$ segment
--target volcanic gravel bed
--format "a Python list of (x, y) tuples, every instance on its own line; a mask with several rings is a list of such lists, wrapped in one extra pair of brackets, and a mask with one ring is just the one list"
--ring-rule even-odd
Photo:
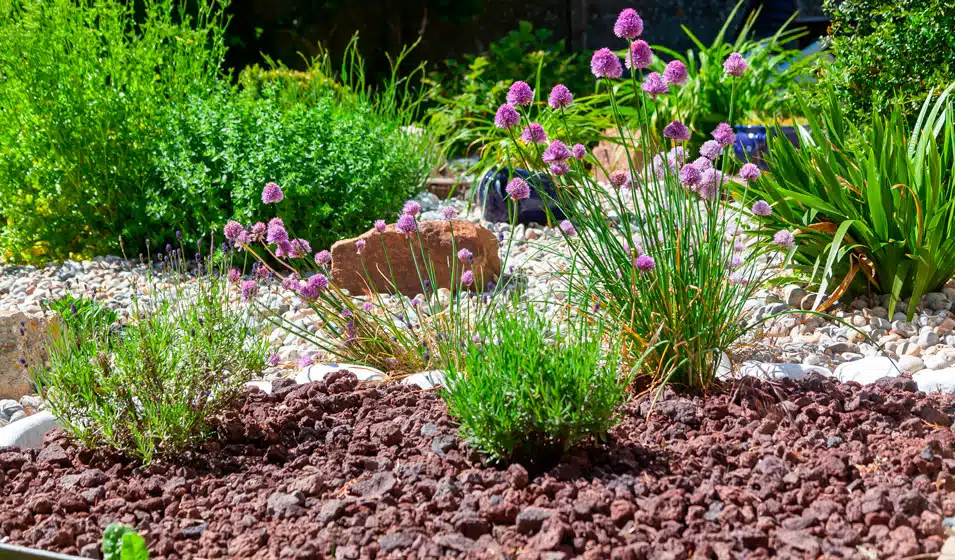
[(955, 514), (952, 397), (917, 393), (911, 380), (896, 378), (865, 387), (817, 378), (773, 384), (750, 380), (703, 399), (666, 394), (652, 408), (647, 397), (637, 398), (623, 409), (623, 420), (603, 446), (578, 451), (544, 473), (533, 474), (521, 466), (489, 467), (460, 441), (438, 395), (406, 387), (358, 383), (351, 373), (332, 373), (325, 381), (295, 386), (277, 382), (273, 396), (251, 388), (239, 411), (226, 416), (201, 454), (143, 468), (127, 460), (80, 450), (59, 433), (50, 434), (42, 451), (0, 450), (0, 534), (12, 543), (96, 557), (103, 527), (114, 520), (134, 525), (147, 539), (154, 558), (584, 558), (588, 559), (822, 557), (897, 558), (938, 551), (943, 541), (942, 518)]

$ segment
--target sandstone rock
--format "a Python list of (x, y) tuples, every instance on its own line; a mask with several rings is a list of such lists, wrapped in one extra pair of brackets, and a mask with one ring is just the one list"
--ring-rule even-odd
[[(595, 169), (595, 177), (597, 181), (608, 182), (610, 177), (606, 174), (615, 171), (625, 171), (629, 169), (629, 164), (627, 152), (619, 140), (620, 135), (617, 129), (609, 129), (604, 132), (604, 137), (593, 150), (593, 155), (599, 164)], [(631, 152), (630, 157), (635, 168), (641, 171), (643, 166), (642, 152)], [(637, 129), (636, 131), (627, 131), (627, 135), (631, 135), (634, 142), (639, 141), (640, 133)]]
[(0, 398), (18, 399), (32, 392), (28, 368), (43, 363), (47, 357), (45, 347), (51, 326), (51, 319), (41, 314), (29, 314), (14, 310), (0, 310)]
[[(501, 263), (498, 253), (498, 239), (490, 230), (466, 221), (418, 222), (418, 232), (411, 235), (411, 247), (405, 236), (391, 223), (382, 234), (372, 230), (357, 238), (339, 241), (332, 246), (333, 263), (332, 282), (354, 295), (373, 291), (393, 293), (394, 289), (410, 298), (423, 291), (415, 263), (415, 258), (424, 276), (421, 253), (425, 254), (433, 266), (436, 284), (433, 288), (451, 288), (451, 263), (457, 261), (457, 251), (466, 247), (473, 255), (473, 263), (465, 265), (464, 269), (473, 271), (475, 286), (480, 288), (490, 281), (495, 281), (501, 273)], [(365, 240), (366, 245), (360, 257), (355, 244), (358, 239)], [(368, 287), (362, 260), (374, 285)], [(463, 267), (457, 262), (456, 269), (460, 275)], [(387, 249), (387, 261), (382, 241)], [(394, 287), (392, 283), (391, 273), (394, 273)], [(452, 247), (452, 230), (455, 243)]]

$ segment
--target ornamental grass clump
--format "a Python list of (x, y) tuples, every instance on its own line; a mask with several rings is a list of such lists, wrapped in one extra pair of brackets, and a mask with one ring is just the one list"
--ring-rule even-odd
[(532, 305), (501, 306), (478, 325), (469, 340), (454, 339), (448, 350), (450, 357), (443, 396), (451, 415), (459, 422), (461, 435), (475, 448), (496, 460), (516, 461), (545, 468), (573, 446), (587, 441), (600, 442), (618, 421), (617, 411), (626, 393), (631, 377), (622, 357), (623, 339), (611, 324), (604, 320), (591, 321), (581, 315), (560, 323), (553, 323), (536, 312)]
[[(758, 225), (756, 233), (791, 251), (791, 265), (820, 289), (815, 307), (823, 309), (843, 295), (870, 292), (889, 295), (889, 316), (893, 315), (900, 298), (912, 297), (906, 316), (911, 320), (921, 295), (940, 290), (955, 274), (955, 115), (950, 94), (955, 84), (936, 97), (930, 92), (914, 125), (910, 127), (905, 107), (897, 104), (886, 114), (873, 110), (870, 127), (860, 128), (846, 117), (847, 110), (832, 90), (821, 108), (804, 107), (809, 122), (803, 144), (798, 150), (786, 141), (771, 139), (768, 163), (772, 171), (746, 189), (735, 189), (735, 195), (751, 208)], [(824, 302), (821, 298), (826, 292), (832, 295)]]
[[(665, 76), (648, 70), (649, 47), (634, 36), (638, 27), (631, 14), (621, 14), (628, 71), (614, 51), (604, 47), (593, 54), (591, 69), (606, 97), (628, 159), (626, 169), (605, 173), (610, 184), (600, 184), (591, 173), (601, 164), (583, 151), (580, 157), (558, 147), (575, 144), (575, 130), (565, 122), (546, 131), (550, 146), (521, 141), (514, 131), (524, 123), (544, 121), (535, 113), (552, 109), (535, 106), (505, 108), (509, 118), (499, 124), (512, 141), (513, 163), (550, 174), (557, 188), (556, 203), (570, 222), (560, 228), (571, 248), (566, 269), (571, 297), (579, 309), (608, 315), (622, 321), (630, 356), (644, 356), (639, 370), (657, 384), (670, 383), (704, 389), (714, 380), (718, 364), (747, 330), (745, 304), (762, 283), (761, 251), (749, 251), (743, 237), (742, 214), (727, 203), (727, 152), (736, 140), (731, 126), (723, 121), (714, 129), (698, 155), (689, 153), (690, 129), (681, 119), (688, 108), (674, 102), (687, 81), (712, 79), (680, 64), (669, 65)], [(729, 85), (733, 98), (744, 96), (748, 66), (741, 53), (727, 53), (724, 71), (713, 79)], [(651, 130), (651, 116), (672, 107), (672, 114), (659, 120), (668, 123), (661, 131)], [(626, 126), (628, 115), (637, 114), (639, 136)], [(743, 187), (759, 178), (747, 167)]]
[[(445, 359), (442, 342), (467, 331), (497, 304), (498, 298), (492, 297), (507, 287), (498, 277), (485, 277), (485, 267), (476, 268), (474, 252), (466, 247), (459, 247), (456, 231), (472, 225), (457, 218), (456, 209), (444, 208), (442, 215), (450, 235), (451, 255), (446, 262), (438, 262), (422, 238), (421, 207), (417, 201), (408, 200), (393, 225), (381, 219), (375, 221), (371, 230), (353, 244), (360, 270), (356, 271), (361, 277), (361, 290), (350, 292), (332, 280), (333, 256), (329, 250), (314, 251), (307, 240), (295, 237), (280, 217), (246, 227), (233, 222), (225, 224), (224, 233), (234, 247), (247, 253), (255, 263), (251, 283), (276, 291), (278, 299), (302, 312), (303, 320), (293, 321), (276, 311), (270, 300), (260, 304), (260, 312), (275, 327), (296, 336), (315, 349), (300, 359), (299, 365), (305, 367), (320, 359), (367, 365), (380, 370), (392, 380), (417, 372), (441, 367)], [(412, 285), (419, 292), (413, 298), (403, 295), (393, 264), (398, 251), (406, 251), (411, 261)], [(263, 190), (262, 199), (266, 204), (277, 204), (283, 200), (280, 187), (270, 182)], [(516, 200), (530, 195), (525, 190), (511, 195), (512, 215), (516, 221)], [(368, 254), (374, 251), (383, 258), (371, 259)]]
[(31, 374), (43, 398), (63, 429), (83, 445), (93, 449), (106, 448), (134, 456), (146, 463), (188, 450), (208, 435), (208, 421), (236, 401), (244, 384), (265, 369), (267, 342), (258, 333), (248, 301), (255, 293), (242, 290), (228, 279), (230, 260), (228, 253), (187, 258), (182, 250), (168, 247), (165, 255), (157, 255), (157, 271), (148, 275), (148, 291), (135, 296), (130, 319), (117, 327), (104, 320), (90, 320), (77, 305), (59, 309), (67, 328), (50, 336), (48, 365), (30, 364)]

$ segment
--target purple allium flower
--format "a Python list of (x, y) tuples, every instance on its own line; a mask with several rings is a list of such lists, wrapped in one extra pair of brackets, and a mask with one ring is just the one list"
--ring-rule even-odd
[(284, 224), (280, 218), (273, 218), (269, 223), (267, 227), (267, 232), (266, 241), (271, 244), (280, 244), (288, 241), (288, 235), (284, 227)]
[(690, 139), (690, 132), (686, 126), (682, 122), (674, 120), (664, 127), (663, 133), (664, 137), (671, 138), (671, 139), (685, 141)]
[(715, 141), (724, 147), (728, 147), (734, 144), (736, 139), (736, 135), (732, 128), (728, 123), (722, 122), (713, 130), (712, 135)]
[(241, 279), (241, 272), (236, 268), (231, 268), (228, 273), (228, 280), (230, 283), (237, 284)]
[(740, 76), (744, 73), (748, 66), (747, 61), (738, 53), (735, 52), (730, 54), (728, 58), (724, 61), (723, 66), (726, 74), (733, 76)]
[(458, 215), (457, 209), (451, 206), (447, 206), (442, 209), (442, 215), (444, 219), (449, 221), (455, 219)]
[(419, 203), (413, 200), (408, 200), (403, 206), (402, 213), (412, 216), (416, 216), (421, 212), (421, 207)]
[(743, 180), (748, 182), (755, 181), (759, 179), (761, 175), (759, 168), (753, 163), (747, 163), (742, 166), (740, 172), (740, 176)]
[(686, 164), (679, 170), (679, 179), (681, 184), (688, 187), (692, 187), (698, 184), (700, 180), (701, 173), (697, 167), (692, 164)]
[(672, 171), (676, 174), (686, 162), (686, 151), (683, 146), (676, 146), (670, 150), (667, 155), (667, 162)]
[(282, 280), (282, 284), (283, 288), (293, 291), (299, 290), (300, 284), (297, 273), (292, 273), (287, 276)]
[(383, 220), (379, 219), (374, 222), (374, 229), (379, 233), (384, 233), (384, 232), (386, 228), (386, 222)]
[(621, 77), (623, 70), (619, 58), (608, 48), (601, 48), (593, 54), (591, 62), (591, 69), (593, 74), (598, 78), (609, 78), (613, 79)]
[(398, 220), (396, 226), (398, 230), (405, 234), (406, 237), (410, 237), (410, 234), (416, 231), (416, 224), (415, 220), (413, 216), (407, 214), (403, 214)]
[(332, 262), (332, 254), (328, 250), (324, 250), (315, 254), (314, 261), (319, 265), (326, 266)]
[(374, 305), (370, 302), (365, 302), (362, 306), (363, 311), (367, 313), (371, 313), (374, 309)]
[(617, 37), (629, 39), (634, 39), (642, 34), (644, 26), (642, 20), (636, 11), (631, 8), (627, 8), (621, 11), (614, 26), (614, 32)]
[(497, 128), (509, 129), (520, 123), (520, 116), (516, 110), (512, 105), (505, 103), (499, 107), (496, 113), (494, 123)]
[(301, 258), (312, 253), (312, 248), (307, 240), (299, 238), (291, 241), (290, 243), (291, 247), (291, 256), (294, 258)]
[(748, 284), (748, 281), (742, 272), (737, 271), (731, 274), (729, 278), (729, 282), (734, 285), (738, 285), (742, 284), (743, 285)]
[(506, 97), (508, 103), (513, 106), (519, 106), (530, 105), (534, 99), (534, 92), (530, 86), (525, 81), (516, 81), (510, 87)]
[(647, 42), (643, 40), (638, 40), (631, 43), (627, 54), (625, 58), (626, 67), (633, 70), (649, 68), (651, 66), (653, 53), (651, 48)]
[(572, 154), (565, 144), (559, 140), (553, 140), (550, 144), (543, 152), (541, 158), (546, 163), (563, 162), (570, 158)]
[(362, 252), (366, 246), (366, 241), (363, 239), (358, 239), (355, 243), (357, 254), (361, 256)]
[(461, 279), (461, 283), (465, 286), (471, 286), (474, 282), (474, 273), (470, 270), (463, 272)]
[(765, 217), (772, 215), (772, 208), (769, 203), (764, 200), (758, 200), (752, 207), (752, 211), (754, 215)]
[(258, 241), (262, 240), (266, 231), (266, 225), (262, 222), (256, 222), (250, 229), (251, 241)]
[(264, 204), (273, 204), (282, 201), (284, 197), (284, 195), (279, 185), (273, 182), (268, 182), (263, 188), (261, 199)]
[(308, 355), (301, 357), (298, 362), (299, 367), (308, 367), (314, 364), (314, 354), (308, 354)]
[(714, 140), (707, 140), (700, 148), (700, 155), (711, 161), (715, 160), (722, 154), (723, 146)]
[(582, 143), (578, 143), (573, 146), (572, 150), (572, 154), (575, 159), (582, 160), (586, 157), (587, 153), (586, 147)]
[(659, 95), (665, 94), (669, 92), (669, 88), (658, 72), (650, 72), (640, 88), (654, 100)]
[(744, 242), (740, 238), (736, 238), (734, 242), (734, 251), (739, 252), (740, 252), (744, 251), (746, 247)]
[(524, 142), (541, 144), (547, 142), (547, 135), (543, 127), (539, 124), (535, 122), (531, 122), (523, 131), (521, 137)]
[(573, 96), (569, 89), (564, 84), (558, 84), (551, 89), (548, 100), (549, 106), (554, 109), (566, 108), (572, 104), (573, 100)]
[(776, 232), (774, 236), (774, 243), (778, 245), (779, 247), (787, 249), (792, 248), (795, 242), (795, 238), (793, 233), (789, 231), (785, 230), (781, 230)]
[[(243, 229), (235, 239), (234, 247), (239, 248), (243, 246), (248, 244), (250, 240), (249, 232)], [(168, 251), (168, 245), (167, 248)]]
[(458, 251), (457, 256), (461, 263), (473, 263), (473, 254), (469, 249), (463, 248)]
[(556, 176), (562, 176), (569, 172), (570, 168), (565, 161), (553, 162), (549, 167), (551, 173)]
[(685, 64), (678, 60), (673, 60), (667, 64), (666, 68), (663, 73), (663, 77), (666, 83), (670, 85), (684, 85), (688, 78), (688, 73)]
[(529, 198), (530, 194), (530, 186), (523, 179), (515, 177), (507, 185), (505, 190), (512, 200), (516, 201)]
[(279, 354), (275, 353), (272, 353), (268, 359), (268, 365), (273, 366), (278, 366), (281, 361), (281, 358)]
[(642, 272), (649, 272), (655, 268), (655, 262), (653, 258), (648, 255), (644, 254), (637, 258), (635, 263), (637, 268)]
[(328, 278), (321, 274), (315, 274), (308, 279), (304, 284), (299, 283), (297, 287), (298, 294), (305, 300), (314, 300), (318, 298), (322, 292), (328, 287), (329, 283)]
[(628, 172), (624, 171), (615, 171), (610, 174), (609, 179), (610, 183), (614, 186), (618, 188), (625, 188), (629, 186), (630, 180), (630, 176)]
[(717, 191), (717, 186), (721, 179), (719, 171), (711, 167), (702, 172), (696, 191), (703, 198), (708, 200), (713, 198)]
[(735, 269), (741, 267), (745, 261), (741, 255), (735, 254), (729, 258), (728, 266), (732, 269)]
[(260, 279), (265, 279), (269, 277), (272, 273), (272, 271), (261, 263), (256, 263), (259, 265), (254, 271), (256, 277)]
[(564, 220), (559, 223), (559, 227), (565, 235), (569, 237), (573, 237), (577, 235), (577, 232), (573, 224), (568, 220)]
[(241, 285), (242, 299), (247, 300), (255, 297), (258, 291), (258, 286), (255, 280), (245, 280)]
[(700, 157), (694, 160), (693, 164), (701, 173), (707, 170), (713, 168), (713, 162), (709, 159), (705, 157)]
[(231, 241), (236, 239), (243, 230), (242, 225), (236, 221), (230, 220), (224, 227), (224, 234), (226, 238)]
[(287, 241), (281, 241), (276, 244), (274, 252), (277, 258), (291, 257), (293, 252), (292, 244)]
[(318, 273), (308, 278), (306, 284), (314, 287), (320, 292), (328, 288), (329, 284), (329, 280), (325, 275)]

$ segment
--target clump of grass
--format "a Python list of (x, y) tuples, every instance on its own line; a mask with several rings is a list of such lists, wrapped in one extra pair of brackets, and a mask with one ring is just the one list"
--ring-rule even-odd
[(459, 421), (461, 434), (474, 447), (496, 460), (513, 460), (541, 466), (556, 460), (571, 447), (587, 440), (600, 441), (618, 420), (616, 412), (624, 397), (631, 377), (623, 364), (622, 339), (603, 322), (591, 322), (579, 317), (560, 324), (553, 323), (528, 306), (503, 306), (476, 327), (473, 339), (460, 342), (449, 361), (443, 395), (451, 415)]
[(117, 315), (115, 311), (88, 297), (78, 297), (71, 294), (67, 294), (59, 299), (47, 301), (43, 305), (46, 310), (56, 313), (62, 320), (66, 328), (74, 332), (79, 332), (85, 330), (96, 330), (103, 327), (108, 327), (117, 321)]
[(104, 321), (77, 322), (74, 307), (59, 310), (66, 325), (76, 325), (49, 339), (49, 364), (31, 369), (34, 380), (49, 408), (70, 435), (88, 448), (107, 448), (140, 458), (144, 463), (188, 449), (207, 434), (207, 421), (234, 402), (244, 384), (266, 367), (266, 341), (258, 336), (249, 308), (227, 278), (228, 259), (202, 258), (197, 252), (194, 265), (177, 249), (159, 259), (158, 272), (148, 276), (149, 293), (136, 296), (130, 321), (117, 330)]

